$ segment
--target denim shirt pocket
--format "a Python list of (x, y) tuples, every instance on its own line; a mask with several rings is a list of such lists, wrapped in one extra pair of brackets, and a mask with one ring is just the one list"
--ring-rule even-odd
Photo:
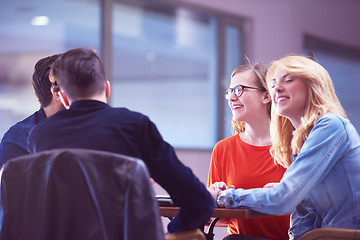
[(317, 214), (315, 210), (311, 210), (311, 207), (307, 207), (306, 205), (307, 205), (306, 201), (302, 201), (295, 209), (292, 213), (290, 221), (291, 221), (291, 226), (289, 230), (289, 238), (290, 240), (294, 240), (298, 239), (307, 232), (317, 228), (321, 227), (321, 221), (322, 223), (321, 217)]

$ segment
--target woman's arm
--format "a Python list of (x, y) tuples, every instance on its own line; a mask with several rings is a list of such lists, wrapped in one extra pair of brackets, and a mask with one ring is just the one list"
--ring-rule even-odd
[(292, 211), (318, 183), (322, 181), (323, 179), (346, 150), (348, 146), (346, 139), (347, 137), (343, 121), (337, 116), (333, 114), (326, 114), (319, 120), (310, 133), (302, 148), (300, 153), (285, 173), (281, 181), (272, 188), (261, 188), (245, 190), (241, 189), (227, 189), (224, 194), (219, 194), (219, 197), (224, 195), (224, 205), (228, 208), (249, 208), (269, 214), (280, 215), (286, 214)]

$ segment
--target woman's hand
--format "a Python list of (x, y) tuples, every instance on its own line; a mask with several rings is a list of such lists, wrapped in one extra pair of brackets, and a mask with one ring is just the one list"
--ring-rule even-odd
[(225, 183), (226, 182), (215, 182), (215, 183), (211, 185), (208, 189), (209, 193), (210, 192), (214, 199), (216, 199), (219, 192), (219, 191), (223, 191), (229, 188), (234, 188), (234, 185), (232, 185), (228, 187)]

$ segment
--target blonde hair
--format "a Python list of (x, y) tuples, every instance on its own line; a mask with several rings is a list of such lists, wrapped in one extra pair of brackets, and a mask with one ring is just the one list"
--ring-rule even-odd
[[(268, 87), (266, 83), (266, 78), (267, 67), (263, 64), (259, 63), (253, 64), (248, 63), (250, 64), (245, 64), (238, 67), (232, 72), (231, 77), (232, 78), (238, 73), (243, 72), (252, 71), (254, 77), (257, 85), (259, 88), (265, 92), (268, 92)], [(232, 120), (232, 127), (234, 131), (234, 135), (245, 131), (245, 123), (241, 121), (236, 121)], [(271, 103), (269, 103), (268, 105), (268, 109), (269, 117), (271, 114)]]
[(271, 152), (276, 162), (286, 168), (290, 166), (293, 161), (293, 154), (299, 154), (302, 147), (307, 138), (309, 133), (316, 123), (318, 119), (326, 113), (331, 112), (346, 117), (346, 114), (335, 92), (331, 78), (326, 69), (316, 62), (308, 58), (301, 56), (287, 56), (272, 63), (268, 70), (266, 78), (268, 86), (271, 86), (275, 70), (279, 68), (292, 75), (298, 77), (306, 82), (308, 87), (308, 98), (304, 115), (301, 120), (299, 127), (295, 129), (288, 118), (284, 117), (278, 115), (273, 106), (270, 128), (272, 143)]

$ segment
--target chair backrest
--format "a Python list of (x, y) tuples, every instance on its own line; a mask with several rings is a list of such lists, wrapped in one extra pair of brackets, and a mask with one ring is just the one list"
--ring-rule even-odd
[(141, 160), (118, 154), (91, 150), (75, 149), (60, 149), (56, 150), (46, 151), (13, 159), (7, 162), (4, 167), (1, 179), (0, 226), (0, 239), (55, 240), (81, 240), (106, 240), (119, 239), (128, 240), (151, 239), (155, 240), (164, 239), (163, 229), (159, 209), (146, 167)]
[(175, 233), (165, 235), (165, 240), (206, 240), (206, 238), (203, 232), (199, 229), (195, 229), (193, 230), (183, 231)]
[(360, 230), (356, 229), (352, 229), (332, 228), (319, 228), (310, 231), (303, 235), (299, 240), (345, 240), (356, 239), (360, 239)]

